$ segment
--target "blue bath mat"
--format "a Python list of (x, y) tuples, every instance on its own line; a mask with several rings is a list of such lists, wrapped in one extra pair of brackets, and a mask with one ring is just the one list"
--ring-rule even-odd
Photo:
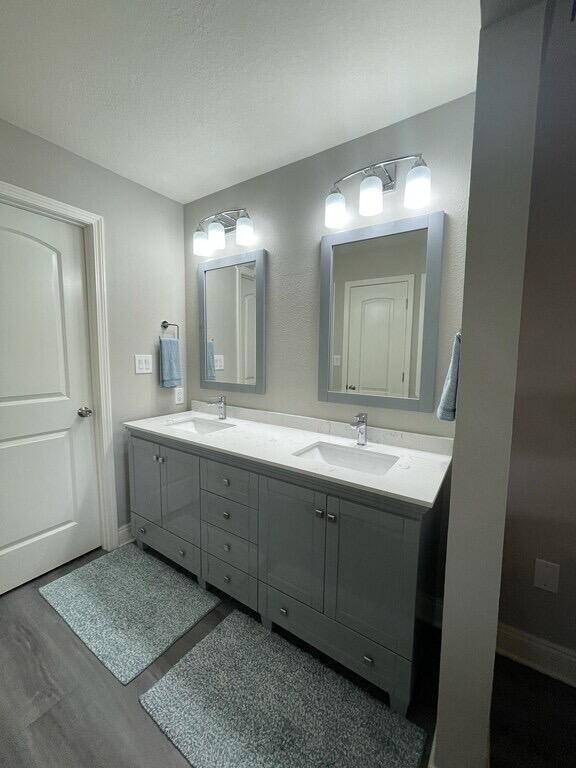
[(168, 737), (195, 768), (418, 768), (426, 739), (424, 731), (391, 711), (379, 701), (317, 659), (276, 634), (268, 632), (259, 623), (239, 612), (233, 612), (171, 669), (165, 676), (140, 698), (141, 704)]
[(40, 592), (95, 655), (123, 684), (129, 683), (179, 638), (220, 602), (218, 598), (202, 589), (189, 577), (154, 556), (141, 551), (133, 544), (128, 544), (40, 588)]

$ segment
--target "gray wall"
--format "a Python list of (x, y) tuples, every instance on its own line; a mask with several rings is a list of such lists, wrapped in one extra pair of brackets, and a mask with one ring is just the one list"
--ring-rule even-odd
[(185, 336), (184, 272), (182, 206), (42, 139), (0, 120), (0, 176), (2, 180), (104, 216), (105, 224), (113, 416), (115, 433), (115, 458), (119, 524), (127, 522), (127, 470), (125, 452), (125, 435), (121, 425), (124, 421), (183, 409), (173, 405), (173, 390), (163, 390), (158, 386), (157, 361), (154, 356), (154, 374), (135, 376), (133, 353), (155, 354), (162, 320), (179, 323), (183, 340)]
[[(576, 327), (576, 222), (573, 189), (576, 167), (574, 143), (576, 120), (576, 101), (573, 97), (576, 78), (576, 25), (569, 24), (571, 2), (563, 0), (555, 5), (550, 25), (550, 37), (543, 62), (538, 112), (529, 233), (522, 314), (511, 465), (503, 566), (500, 619), (505, 623), (576, 651), (576, 625), (574, 619), (576, 600), (576, 516), (574, 512), (576, 493), (576, 349), (572, 336)], [(560, 590), (555, 594), (533, 588), (534, 560), (537, 556), (561, 564)]]
[[(433, 196), (431, 210), (445, 209), (447, 215), (442, 284), (442, 305), (439, 340), (438, 394), (446, 371), (453, 335), (460, 327), (463, 283), (467, 209), (474, 103), (473, 94), (376, 132), (219, 192), (185, 206), (185, 237), (187, 257), (187, 294), (189, 333), (189, 390), (192, 397), (204, 400), (210, 393), (199, 388), (198, 324), (196, 284), (196, 265), (202, 260), (192, 255), (192, 234), (200, 219), (219, 210), (245, 206), (253, 217), (259, 238), (257, 246), (269, 251), (269, 300), (267, 324), (267, 392), (262, 395), (229, 392), (229, 401), (235, 405), (310, 415), (346, 421), (359, 409), (353, 406), (319, 402), (317, 398), (317, 366), (319, 299), (319, 243), (324, 233), (324, 199), (335, 178), (372, 161), (422, 151), (433, 172)], [(368, 409), (370, 422), (380, 426), (448, 436), (453, 435), (453, 424), (438, 421), (434, 415), (372, 407)], [(369, 219), (353, 215), (350, 228), (410, 216), (402, 204), (403, 178), (397, 192), (386, 197), (385, 213)], [(357, 209), (358, 181), (345, 188), (352, 210)], [(238, 251), (229, 235), (227, 254)]]
[(434, 764), (440, 768), (485, 768), (489, 763), (489, 724), (498, 616), (498, 606), (512, 433), (524, 271), (527, 242), (540, 63), (545, 26), (545, 3), (540, 4), (486, 27), (481, 31), (471, 181), (458, 412), (454, 451), (444, 602), (442, 651)]

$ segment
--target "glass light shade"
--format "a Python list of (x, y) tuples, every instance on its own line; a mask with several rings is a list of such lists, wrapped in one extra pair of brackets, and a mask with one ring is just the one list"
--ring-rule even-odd
[(212, 249), (217, 250), (224, 249), (226, 244), (225, 239), (225, 230), (223, 224), (217, 221), (213, 221), (208, 226), (208, 240)]
[(431, 170), (424, 164), (414, 166), (408, 173), (406, 179), (404, 201), (404, 206), (409, 209), (418, 209), (428, 206), (430, 202), (431, 192)]
[(208, 236), (206, 232), (202, 230), (196, 230), (193, 235), (193, 254), (199, 256), (206, 256), (210, 254), (211, 250), (210, 245), (208, 240)]
[(328, 228), (332, 228), (336, 229), (344, 226), (346, 222), (347, 218), (345, 196), (340, 192), (336, 191), (331, 193), (326, 197), (325, 204), (325, 226)]
[(248, 216), (242, 216), (237, 219), (236, 226), (236, 244), (242, 246), (249, 246), (253, 244), (255, 239), (254, 225), (252, 219)]
[(383, 211), (383, 184), (381, 179), (375, 175), (371, 175), (364, 178), (360, 184), (359, 201), (359, 214), (363, 216), (371, 216), (379, 214)]

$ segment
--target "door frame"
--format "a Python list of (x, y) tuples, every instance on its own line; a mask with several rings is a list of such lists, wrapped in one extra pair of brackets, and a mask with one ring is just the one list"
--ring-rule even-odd
[(0, 181), (0, 201), (36, 213), (47, 215), (58, 220), (78, 225), (83, 229), (84, 243), (91, 375), (94, 405), (94, 431), (101, 545), (106, 551), (118, 547), (118, 526), (114, 463), (109, 344), (105, 259), (104, 222), (103, 217), (5, 182)]
[[(368, 285), (390, 284), (405, 281), (408, 285), (408, 301), (405, 346), (405, 367), (411, 368), (411, 357), (412, 337), (414, 289), (415, 274), (388, 276), (377, 278), (370, 278), (344, 282), (344, 302), (343, 319), (341, 375), (345, 373), (347, 378), (350, 313), (350, 296), (352, 288)], [(407, 397), (409, 390), (409, 371), (405, 383), (403, 396)]]

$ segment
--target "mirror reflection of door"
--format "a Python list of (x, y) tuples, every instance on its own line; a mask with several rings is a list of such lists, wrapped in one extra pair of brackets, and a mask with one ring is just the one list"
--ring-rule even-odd
[(331, 356), (330, 389), (335, 392), (380, 397), (417, 398), (420, 393), (421, 363), (424, 326), (427, 245), (427, 229), (420, 229), (340, 244), (333, 247)]
[(380, 278), (347, 282), (345, 288), (343, 356), (342, 365), (346, 390), (363, 394), (408, 396), (408, 385), (412, 328), (414, 281), (414, 275), (387, 278)]
[(239, 266), (237, 270), (237, 341), (238, 379), (239, 383), (254, 384), (256, 377), (256, 352), (255, 348), (256, 330), (256, 281), (253, 266), (249, 267)]

